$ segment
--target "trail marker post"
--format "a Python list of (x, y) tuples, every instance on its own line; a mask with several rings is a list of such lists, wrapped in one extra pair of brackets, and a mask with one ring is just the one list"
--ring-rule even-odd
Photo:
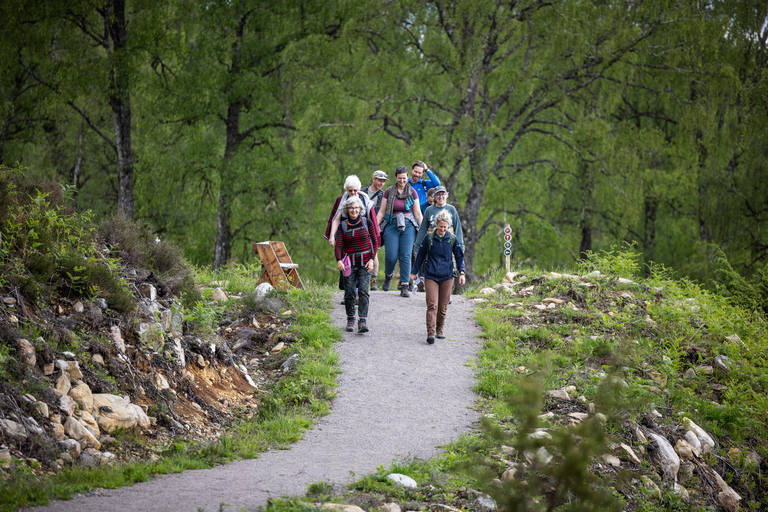
[(511, 237), (512, 239), (511, 230), (511, 226), (508, 224), (506, 224), (503, 231), (504, 233), (504, 252), (506, 267), (506, 271), (508, 274), (511, 270)]

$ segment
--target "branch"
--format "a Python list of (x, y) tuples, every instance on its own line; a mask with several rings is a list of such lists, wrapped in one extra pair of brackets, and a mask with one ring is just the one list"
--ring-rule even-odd
[(56, 86), (46, 81), (22, 61), (21, 56), (19, 56), (19, 63), (31, 76), (41, 84), (49, 88), (53, 92), (63, 99), (76, 113), (78, 113), (81, 117), (95, 133), (99, 136), (117, 153), (117, 149), (116, 144), (103, 133), (91, 120), (85, 112), (76, 105), (73, 101), (66, 98)]
[(240, 134), (241, 140), (249, 136), (254, 132), (266, 128), (285, 128), (291, 130), (298, 130), (289, 124), (283, 123), (263, 123), (265, 124), (254, 125), (249, 128)]

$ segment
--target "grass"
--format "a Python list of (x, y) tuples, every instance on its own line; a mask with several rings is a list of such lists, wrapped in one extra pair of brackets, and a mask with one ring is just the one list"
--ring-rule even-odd
[(280, 293), (287, 300), (294, 315), (293, 329), (297, 332), (297, 342), (292, 345), (300, 356), (294, 372), (288, 374), (271, 389), (263, 401), (258, 414), (235, 425), (216, 443), (204, 445), (177, 441), (166, 449), (157, 463), (137, 463), (107, 467), (87, 468), (76, 466), (66, 468), (54, 475), (39, 480), (22, 467), (14, 471), (11, 478), (4, 482), (0, 500), (0, 510), (9, 511), (28, 506), (41, 505), (52, 499), (69, 499), (76, 494), (95, 488), (114, 488), (145, 481), (156, 475), (206, 468), (238, 459), (253, 458), (267, 449), (284, 447), (300, 439), (303, 433), (314, 424), (319, 417), (328, 413), (336, 382), (338, 360), (333, 348), (334, 342), (340, 339), (341, 334), (329, 317), (331, 289), (306, 281), (304, 291), (292, 290)]
[[(759, 467), (749, 460), (748, 453), (768, 458), (768, 424), (764, 421), (768, 403), (768, 325), (762, 315), (687, 280), (674, 279), (669, 271), (655, 266), (647, 279), (638, 278), (637, 258), (623, 249), (591, 256), (579, 271), (583, 275), (598, 269), (608, 277), (584, 279), (597, 285), (589, 288), (568, 277), (549, 278), (549, 271), (524, 268), (521, 288), (537, 282), (531, 296), (481, 295), (479, 289), (502, 281), (502, 271), (466, 289), (467, 294), (485, 300), (477, 306), (475, 316), (482, 329), (483, 344), (476, 361), (478, 404), (485, 416), (483, 427), (445, 448), (445, 453), (431, 460), (394, 465), (358, 479), (342, 496), (327, 496), (325, 500), (355, 504), (372, 511), (393, 500), (404, 509), (435, 509), (436, 502), (467, 510), (478, 508), (468, 488), (490, 493), (504, 510), (698, 510), (708, 508), (718, 498), (698, 495), (686, 502), (664, 485), (647, 458), (631, 471), (607, 472), (600, 458), (611, 443), (635, 443), (630, 427), (654, 409), (662, 414), (657, 423), (673, 429), (686, 415), (715, 437), (718, 446), (707, 460), (741, 496), (744, 510), (763, 510), (768, 504), (765, 481)], [(577, 410), (592, 402), (604, 418), (593, 416), (574, 427), (554, 425), (538, 416), (548, 410), (558, 411), (559, 404), (545, 397), (543, 392), (573, 385), (583, 401), (571, 402)], [(523, 452), (544, 447), (555, 457), (547, 466), (520, 465)], [(571, 300), (579, 310), (563, 307), (542, 311), (532, 308), (548, 296)], [(302, 510), (315, 498), (271, 501), (269, 510)], [(418, 489), (405, 490), (385, 478), (391, 472), (404, 473), (419, 482)], [(511, 466), (525, 471), (523, 479), (492, 482)], [(547, 426), (553, 439), (534, 442), (527, 436), (540, 426)], [(655, 480), (662, 492), (646, 493), (638, 483), (641, 476)], [(706, 370), (718, 356), (725, 356), (730, 370)], [(695, 473), (682, 484), (696, 492), (701, 484)]]

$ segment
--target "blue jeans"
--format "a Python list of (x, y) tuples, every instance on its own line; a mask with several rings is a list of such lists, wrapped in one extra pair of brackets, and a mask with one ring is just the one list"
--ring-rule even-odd
[(410, 222), (406, 221), (405, 229), (402, 231), (398, 230), (396, 224), (393, 222), (388, 223), (385, 228), (382, 237), (385, 248), (385, 275), (392, 275), (396, 264), (399, 260), (400, 270), (400, 283), (409, 283), (410, 279), (411, 265), (413, 246), (416, 236), (416, 227)]
[(355, 289), (358, 289), (359, 302), (358, 305), (358, 316), (361, 320), (367, 318), (369, 303), (369, 289), (370, 275), (364, 265), (353, 265), (351, 271), (350, 275), (345, 277), (345, 306), (346, 314), (348, 319), (354, 320), (355, 316)]

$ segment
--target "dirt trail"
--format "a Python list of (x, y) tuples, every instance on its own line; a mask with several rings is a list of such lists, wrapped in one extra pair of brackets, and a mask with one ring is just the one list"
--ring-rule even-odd
[[(60, 501), (33, 510), (60, 511), (205, 511), (232, 510), (255, 510), (273, 497), (304, 495), (309, 484), (323, 481), (339, 487), (394, 461), (435, 456), (440, 447), (467, 431), (479, 415), (469, 408), (475, 403), (473, 369), (469, 364), (479, 347), (471, 303), (460, 296), (453, 297), (446, 326), (446, 338), (431, 346), (425, 343), (425, 298), (421, 293), (403, 299), (395, 292), (372, 292), (368, 334), (345, 333), (345, 340), (337, 345), (342, 371), (332, 412), (288, 450), (275, 450), (262, 454), (258, 459), (241, 461), (207, 470), (192, 470), (176, 475), (167, 475), (130, 487), (95, 492), (67, 501)], [(334, 294), (334, 322), (341, 327), (345, 324), (344, 308), (339, 304), (341, 293)]]

